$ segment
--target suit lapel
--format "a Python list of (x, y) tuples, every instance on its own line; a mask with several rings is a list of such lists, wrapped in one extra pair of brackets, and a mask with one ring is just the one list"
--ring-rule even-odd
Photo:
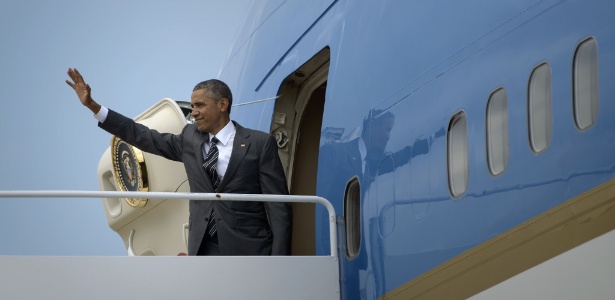
[(222, 182), (221, 182), (218, 190), (222, 190), (225, 186), (232, 178), (238, 167), (240, 163), (246, 154), (250, 146), (249, 136), (250, 136), (249, 132), (245, 130), (242, 126), (233, 121), (236, 128), (236, 132), (233, 144), (233, 147), (229, 163)]

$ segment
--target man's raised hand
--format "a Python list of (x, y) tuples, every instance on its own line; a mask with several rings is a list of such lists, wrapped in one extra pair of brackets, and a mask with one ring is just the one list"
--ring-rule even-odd
[(90, 109), (96, 115), (100, 109), (100, 105), (99, 105), (92, 99), (91, 94), (91, 90), (90, 85), (86, 84), (82, 76), (76, 68), (73, 69), (69, 68), (67, 74), (73, 81), (66, 80), (66, 82), (76, 93), (80, 100), (82, 104)]

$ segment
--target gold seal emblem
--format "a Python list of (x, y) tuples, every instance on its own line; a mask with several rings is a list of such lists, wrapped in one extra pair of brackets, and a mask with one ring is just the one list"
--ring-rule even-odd
[[(142, 151), (130, 145), (116, 136), (113, 136), (111, 142), (112, 162), (114, 171), (114, 175), (117, 185), (121, 191), (134, 191), (147, 192), (148, 190), (147, 172)], [(133, 207), (141, 207), (145, 206), (147, 202), (147, 198), (125, 198), (126, 202)]]

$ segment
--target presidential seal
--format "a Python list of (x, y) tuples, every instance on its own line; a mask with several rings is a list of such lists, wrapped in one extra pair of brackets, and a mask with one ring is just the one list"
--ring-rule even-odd
[[(142, 151), (128, 144), (118, 137), (114, 136), (111, 141), (111, 146), (112, 162), (114, 171), (114, 175), (117, 185), (121, 191), (134, 191), (147, 192), (148, 190), (147, 172)], [(133, 207), (141, 207), (145, 206), (147, 202), (147, 198), (125, 198), (126, 202)]]

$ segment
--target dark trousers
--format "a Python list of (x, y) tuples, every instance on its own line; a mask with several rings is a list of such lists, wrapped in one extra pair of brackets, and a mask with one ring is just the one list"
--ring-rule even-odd
[(207, 234), (203, 237), (202, 242), (197, 252), (196, 256), (211, 255), (216, 256), (220, 255), (220, 251), (218, 242), (217, 233), (212, 237)]

